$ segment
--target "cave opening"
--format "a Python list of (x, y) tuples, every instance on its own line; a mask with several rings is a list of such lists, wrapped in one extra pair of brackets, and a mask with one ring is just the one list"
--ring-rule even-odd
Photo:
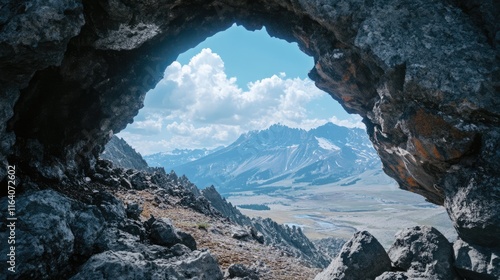
[[(360, 118), (350, 115), (328, 94), (320, 90), (308, 79), (306, 70), (315, 64), (313, 59), (301, 52), (296, 44), (270, 37), (265, 28), (252, 32), (235, 25), (220, 32), (182, 54), (165, 69), (163, 78), (146, 94), (143, 107), (128, 126), (117, 134), (143, 155), (150, 166), (164, 167), (168, 173), (171, 169), (179, 175), (184, 175), (201, 189), (214, 185), (217, 190), (245, 214), (253, 217), (262, 216), (292, 226), (299, 226), (311, 238), (333, 237), (347, 239), (357, 230), (368, 230), (377, 236), (384, 246), (389, 246), (395, 233), (403, 225), (408, 227), (419, 224), (435, 226), (451, 240), (455, 239), (455, 233), (444, 209), (425, 202), (422, 197), (400, 190), (392, 179), (383, 174), (380, 161), (366, 134), (366, 129)], [(302, 139), (310, 131), (331, 122), (327, 138), (314, 136), (313, 143), (290, 138), (298, 135), (294, 129), (303, 129)], [(235, 164), (248, 165), (248, 161), (258, 162), (264, 155), (270, 157), (285, 157), (286, 164), (282, 166), (276, 158), (271, 165), (264, 162), (252, 168), (261, 169), (258, 173), (245, 167), (236, 171)], [(245, 155), (246, 160), (220, 157), (243, 151), (233, 149), (235, 145), (246, 145), (253, 151)], [(215, 160), (216, 168), (204, 169), (203, 160)], [(258, 146), (249, 140), (237, 143), (239, 138), (253, 134)], [(335, 176), (327, 176), (331, 165), (338, 165), (341, 171), (331, 171)], [(353, 165), (367, 155), (371, 158), (362, 164)], [(295, 178), (291, 171), (307, 176), (312, 178)], [(269, 142), (269, 137), (278, 137), (279, 144)], [(353, 139), (341, 139), (332, 134), (339, 134)], [(272, 152), (265, 150), (267, 145), (275, 145)], [(353, 164), (351, 168), (340, 167), (338, 160), (344, 165)], [(289, 162), (303, 160), (300, 166)], [(317, 145), (315, 151), (305, 145)], [(220, 165), (227, 160), (233, 166)], [(353, 149), (353, 145), (363, 146), (363, 149)], [(330, 206), (317, 208), (317, 204), (326, 204)], [(233, 147), (232, 152), (224, 151), (229, 146)], [(298, 145), (304, 151), (293, 151)], [(423, 217), (408, 220), (406, 216)], [(223, 153), (210, 159), (210, 154)], [(351, 156), (357, 158), (350, 161), (345, 159)], [(199, 173), (213, 173), (203, 177)], [(282, 131), (277, 131), (277, 126), (283, 126)], [(259, 148), (263, 154), (254, 154)], [(312, 173), (324, 173), (321, 177)], [(228, 177), (240, 177), (234, 181)]]
[[(270, 35), (298, 43), (301, 50), (315, 58), (315, 64), (310, 76), (319, 88), (329, 93), (344, 106), (349, 113), (357, 113), (362, 116), (370, 137), (383, 161), (384, 171), (397, 180), (400, 187), (422, 195), (435, 204), (444, 204), (462, 240), (468, 244), (497, 248), (499, 241), (499, 151), (498, 58), (496, 48), (476, 24), (493, 27), (490, 15), (496, 10), (487, 8), (467, 16), (449, 1), (337, 1), (325, 4), (321, 1), (222, 1), (197, 3), (190, 1), (142, 1), (130, 6), (119, 1), (100, 2), (88, 1), (48, 2), (42, 5), (53, 6), (57, 19), (33, 12), (41, 2), (21, 13), (14, 12), (2, 27), (1, 89), (2, 123), (0, 130), (2, 139), (0, 176), (5, 179), (7, 162), (16, 162), (23, 184), (40, 185), (45, 181), (47, 186), (78, 184), (94, 173), (96, 160), (111, 132), (121, 131), (131, 121), (141, 107), (145, 93), (160, 80), (165, 68), (182, 52), (209, 36), (227, 28), (236, 22), (253, 31), (265, 25)], [(18, 22), (33, 15), (40, 20), (26, 27)], [(485, 8), (493, 2), (484, 1)]]

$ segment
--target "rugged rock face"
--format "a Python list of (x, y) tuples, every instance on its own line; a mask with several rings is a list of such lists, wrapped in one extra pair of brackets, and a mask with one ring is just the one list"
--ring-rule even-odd
[(458, 240), (453, 245), (454, 255), (456, 259), (454, 264), (460, 275), (467, 279), (472, 279), (477, 280), (481, 279), (488, 280), (498, 279), (500, 272), (500, 255), (494, 250), (480, 246), (468, 244), (462, 240)]
[(129, 169), (133, 169), (146, 171), (149, 167), (147, 163), (140, 154), (135, 151), (131, 146), (122, 139), (117, 137), (118, 136), (113, 136), (110, 141), (106, 145), (104, 150), (102, 154), (101, 152), (100, 158), (112, 161), (115, 166), (124, 168)]
[(124, 128), (142, 106), (144, 95), (160, 78), (165, 68), (182, 51), (236, 22), (251, 30), (265, 25), (270, 35), (298, 43), (300, 48), (316, 60), (310, 75), (317, 85), (342, 103), (348, 112), (361, 114), (368, 128), (368, 132), (383, 162), (385, 171), (399, 182), (401, 188), (421, 194), (434, 203), (445, 205), (462, 240), (467, 243), (497, 250), (500, 243), (500, 168), (499, 39), (499, 5), (497, 1), (456, 0), (380, 1), (354, 0), (324, 1), (232, 1), (99, 1), (3, 1), (0, 7), (0, 141), (0, 177), (5, 178), (7, 162), (17, 165), (22, 184), (18, 190), (64, 185), (90, 177), (95, 171), (95, 161), (111, 134)]
[(387, 254), (381, 244), (372, 235), (365, 231), (361, 231), (356, 233), (343, 247), (339, 255), (332, 262), (328, 268), (314, 278), (317, 280), (344, 279), (346, 280), (373, 279), (384, 272), (391, 269), (391, 262)]
[(313, 244), (304, 234), (300, 228), (295, 226), (291, 228), (287, 226), (279, 224), (268, 218), (264, 219), (260, 218), (255, 218), (251, 219), (241, 213), (238, 209), (228, 202), (212, 187), (202, 190), (202, 195), (210, 201), (211, 205), (226, 217), (232, 221), (248, 229), (238, 234), (246, 237), (253, 238), (260, 242), (273, 247), (279, 248), (287, 253), (313, 265), (322, 268), (326, 267), (329, 262), (327, 255)]
[(446, 238), (438, 231), (431, 227), (421, 226), (416, 227), (403, 230), (396, 234), (396, 240), (389, 250), (388, 253), (394, 266), (399, 270), (407, 271), (403, 274), (410, 279), (426, 278), (433, 279), (447, 279), (451, 280), (458, 279), (453, 266), (453, 251), (452, 246)]
[[(123, 203), (108, 193), (96, 192), (93, 201), (88, 204), (71, 199), (52, 190), (44, 190), (17, 197), (17, 216), (19, 220), (16, 229), (16, 273), (9, 275), (10, 279), (66, 279), (73, 275), (72, 279), (166, 279), (168, 275), (174, 275), (179, 279), (187, 279), (184, 275), (191, 275), (200, 279), (222, 279), (222, 273), (215, 258), (208, 252), (194, 251), (193, 240), (188, 234), (153, 220), (153, 227), (148, 227), (137, 221), (127, 219)], [(162, 226), (170, 228), (177, 239), (170, 242), (156, 242)], [(2, 246), (0, 259), (4, 264), (7, 260), (8, 246)], [(0, 236), (5, 241), (9, 233), (2, 225)], [(0, 203), (6, 205), (6, 198), (1, 198)], [(6, 219), (2, 216), (2, 222)], [(149, 245), (155, 243), (160, 245)]]

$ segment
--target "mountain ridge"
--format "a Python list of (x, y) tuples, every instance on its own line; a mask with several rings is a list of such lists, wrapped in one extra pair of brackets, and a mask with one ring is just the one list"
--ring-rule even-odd
[(214, 185), (223, 193), (238, 190), (246, 190), (258, 187), (274, 185), (281, 181), (286, 180), (296, 183), (315, 185), (330, 183), (371, 168), (380, 168), (380, 162), (364, 130), (355, 128), (349, 128), (338, 126), (333, 123), (329, 123), (307, 131), (303, 129), (289, 127), (279, 124), (272, 125), (268, 129), (246, 132), (230, 145), (193, 161), (182, 164), (172, 168), (179, 174), (185, 174), (193, 182), (201, 188)]

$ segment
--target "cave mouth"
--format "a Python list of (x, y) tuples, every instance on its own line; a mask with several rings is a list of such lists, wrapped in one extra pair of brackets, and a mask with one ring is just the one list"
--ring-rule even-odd
[[(348, 112), (360, 115), (383, 163), (385, 172), (398, 181), (400, 188), (418, 193), (434, 203), (445, 205), (462, 239), (472, 243), (488, 246), (499, 244), (500, 228), (498, 174), (500, 164), (498, 160), (500, 107), (497, 100), (499, 71), (494, 42), (477, 25), (494, 26), (485, 14), (471, 15), (485, 20), (474, 21), (452, 4), (432, 1), (395, 3), (398, 1), (360, 1), (322, 4), (302, 1), (227, 1), (204, 2), (180, 1), (174, 3), (142, 2), (132, 6), (120, 2), (46, 3), (54, 12), (27, 26), (18, 25), (19, 19), (41, 7), (32, 7), (20, 14), (14, 11), (12, 19), (2, 27), (7, 37), (2, 37), (2, 64), (0, 70), (5, 112), (2, 116), (2, 159), (4, 163), (0, 175), (5, 179), (7, 162), (16, 162), (24, 183), (73, 185), (94, 172), (96, 160), (113, 131), (120, 131), (131, 121), (141, 107), (146, 92), (157, 84), (167, 66), (181, 53), (208, 37), (237, 23), (251, 31), (265, 26), (271, 36), (297, 43), (301, 50), (314, 58), (315, 64), (309, 75), (316, 85), (341, 103)], [(34, 30), (39, 34), (32, 40), (26, 40)]]
[[(165, 71), (163, 78), (145, 96), (144, 105), (132, 123), (115, 136), (122, 138), (142, 155), (151, 167), (163, 167), (168, 173), (172, 170), (179, 175), (184, 175), (201, 190), (213, 185), (221, 195), (246, 215), (253, 217), (271, 218), (285, 224), (299, 226), (308, 237), (315, 239), (331, 237), (349, 239), (355, 227), (346, 226), (362, 219), (366, 222), (361, 226), (356, 225), (357, 230), (366, 230), (377, 236), (379, 242), (388, 248), (393, 242), (392, 236), (402, 228), (425, 224), (437, 228), (451, 241), (457, 238), (444, 209), (425, 202), (421, 196), (395, 188), (395, 181), (381, 173), (382, 167), (379, 159), (367, 162), (365, 168), (369, 170), (358, 175), (353, 161), (350, 176), (363, 176), (354, 180), (326, 178), (316, 179), (307, 186), (305, 178), (294, 179), (293, 183), (280, 183), (272, 178), (294, 175), (288, 171), (279, 176), (281, 165), (271, 166), (265, 164), (255, 167), (266, 169), (249, 177), (246, 184), (225, 177), (231, 164), (222, 168), (217, 160), (213, 163), (221, 170), (212, 177), (213, 169), (206, 170), (203, 163), (198, 166), (189, 165), (189, 161), (174, 162), (163, 158), (166, 154), (183, 156), (193, 152), (193, 161), (203, 153), (222, 152), (240, 137), (253, 130), (265, 144), (268, 138), (256, 132), (264, 130), (275, 138), (282, 135), (272, 133), (270, 126), (278, 123), (288, 127), (274, 133), (289, 133), (289, 127), (310, 130), (322, 126), (334, 118), (338, 125), (366, 129), (359, 119), (342, 119), (349, 114), (329, 95), (318, 89), (307, 77), (307, 73), (293, 68), (308, 69), (313, 63), (312, 58), (299, 51), (297, 46), (269, 36), (265, 29), (252, 32), (234, 25), (228, 29), (220, 32), (179, 56)], [(280, 156), (285, 146), (305, 144), (297, 139), (281, 139), (283, 145), (276, 145), (272, 152), (259, 145), (261, 151), (270, 156)], [(432, 217), (437, 221), (399, 219), (404, 210), (411, 217)], [(305, 112), (298, 124), (295, 117), (282, 115), (291, 110)], [(336, 142), (344, 156), (358, 156), (347, 147)], [(377, 156), (370, 142), (370, 148), (361, 149), (364, 156)], [(301, 161), (295, 151), (286, 150), (292, 154), (286, 161)], [(342, 215), (344, 221), (339, 225), (334, 225), (330, 220)], [(259, 156), (250, 153), (242, 164), (247, 164)], [(104, 155), (100, 157), (118, 163), (119, 159), (112, 155)], [(319, 197), (331, 197), (329, 207), (316, 207), (328, 204)], [(245, 171), (240, 171), (230, 176), (245, 178)], [(387, 218), (383, 228), (378, 226), (380, 217)], [(111, 152), (117, 148), (114, 144), (106, 148), (105, 153)], [(296, 200), (301, 200), (302, 207), (291, 207)], [(330, 153), (322, 149), (315, 151), (333, 157)], [(296, 171), (306, 177), (305, 167)], [(321, 147), (331, 144), (326, 137)], [(299, 193), (308, 193), (309, 202)], [(293, 163), (284, 170), (298, 168)], [(391, 201), (392, 211), (383, 201)], [(237, 99), (246, 95), (255, 96), (247, 99)], [(240, 105), (250, 100), (257, 104)], [(323, 111), (320, 116), (311, 110)], [(272, 185), (265, 185), (264, 181), (272, 181)], [(331, 132), (343, 134), (344, 130), (334, 132), (333, 127)], [(239, 143), (246, 146), (254, 141)], [(358, 131), (351, 136), (365, 134)], [(310, 158), (316, 158), (317, 154), (313, 152)], [(267, 116), (278, 111), (279, 115)], [(260, 183), (256, 187), (255, 176)], [(411, 204), (416, 209), (408, 210)], [(300, 90), (300, 96), (293, 93)], [(328, 160), (328, 166), (335, 161)], [(256, 128), (252, 123), (261, 125)]]
[(263, 130), (277, 123), (294, 128), (300, 128), (308, 130), (332, 121), (342, 126), (364, 128), (360, 116), (348, 114), (337, 101), (325, 92), (318, 89), (308, 77), (308, 71), (314, 64), (314, 60), (299, 50), (296, 44), (270, 37), (265, 28), (251, 32), (235, 24), (228, 29), (218, 33), (182, 54), (166, 68), (162, 79), (145, 96), (144, 107), (140, 109), (133, 122), (117, 134), (124, 139), (143, 155), (169, 151), (176, 149), (212, 149), (231, 144), (242, 134), (251, 131)]

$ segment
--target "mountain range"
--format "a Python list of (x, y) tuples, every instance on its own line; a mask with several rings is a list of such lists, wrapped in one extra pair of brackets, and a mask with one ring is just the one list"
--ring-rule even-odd
[[(248, 132), (240, 136), (235, 142), (224, 148), (220, 148), (210, 153), (206, 150), (180, 151), (168, 154), (157, 154), (144, 157), (150, 166), (166, 166), (166, 162), (178, 174), (184, 174), (195, 184), (201, 188), (213, 185), (222, 193), (250, 190), (265, 186), (280, 187), (288, 187), (293, 184), (320, 185), (336, 182), (344, 178), (358, 174), (370, 169), (380, 169), (380, 161), (364, 130), (356, 128), (349, 128), (338, 126), (332, 123), (328, 123), (319, 127), (307, 131), (278, 124), (270, 126), (268, 129)], [(173, 158), (174, 153), (178, 160), (178, 166)], [(185, 161), (189, 158), (196, 160)]]

